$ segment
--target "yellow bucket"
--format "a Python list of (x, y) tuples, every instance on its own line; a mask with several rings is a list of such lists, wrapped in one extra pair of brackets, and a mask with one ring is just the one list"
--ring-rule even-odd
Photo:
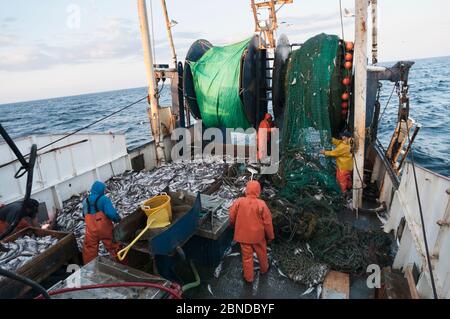
[(141, 208), (147, 216), (148, 218), (155, 219), (150, 228), (159, 228), (169, 226), (172, 220), (171, 198), (166, 193), (162, 193), (162, 194), (155, 196), (141, 204)]
[(147, 230), (154, 228), (161, 228), (170, 225), (172, 219), (171, 198), (166, 193), (162, 193), (162, 194), (155, 196), (141, 204), (141, 209), (147, 216), (147, 225), (135, 239), (126, 247), (118, 252), (117, 256), (120, 261), (124, 260), (128, 252), (131, 248), (144, 234)]

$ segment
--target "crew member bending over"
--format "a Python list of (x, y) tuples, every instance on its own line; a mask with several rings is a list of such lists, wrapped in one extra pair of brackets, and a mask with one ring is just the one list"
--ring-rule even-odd
[(331, 143), (336, 146), (334, 150), (328, 151), (323, 150), (320, 152), (326, 156), (335, 157), (336, 159), (336, 178), (339, 184), (342, 193), (344, 193), (352, 188), (352, 181), (353, 161), (353, 157), (351, 151), (351, 147), (350, 143), (352, 135), (348, 130), (340, 134), (341, 140), (333, 138)]
[(85, 265), (98, 256), (99, 244), (101, 240), (113, 259), (116, 259), (116, 254), (120, 247), (118, 243), (113, 243), (113, 222), (119, 222), (121, 218), (118, 214), (111, 201), (105, 194), (106, 185), (99, 181), (97, 181), (92, 185), (90, 194), (87, 199), (83, 202), (83, 213), (85, 217), (86, 229), (83, 251), (83, 260)]
[(15, 231), (18, 231), (24, 228), (31, 226), (35, 227), (39, 227), (37, 215), (38, 212), (39, 202), (33, 199), (30, 199), (26, 201), (19, 201), (11, 203), (7, 205), (0, 204), (0, 234), (4, 233), (12, 223), (16, 222), (17, 224)]
[(244, 278), (249, 284), (254, 281), (253, 253), (255, 252), (258, 258), (260, 265), (260, 273), (263, 274), (267, 272), (269, 268), (267, 253), (267, 241), (270, 242), (274, 239), (274, 235), (271, 212), (264, 201), (258, 198), (260, 196), (261, 188), (259, 182), (253, 180), (248, 182), (246, 189), (246, 196), (236, 200), (230, 208), (230, 224), (235, 226), (234, 240), (240, 243), (241, 249)]

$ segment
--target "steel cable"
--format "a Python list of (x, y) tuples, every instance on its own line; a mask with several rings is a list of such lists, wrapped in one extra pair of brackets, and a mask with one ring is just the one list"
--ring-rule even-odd
[[(38, 148), (37, 151), (39, 151), (57, 143), (65, 139), (93, 126), (98, 123), (107, 119), (131, 107), (148, 98), (148, 96), (146, 96), (142, 98), (123, 107), (91, 123), (61, 137), (56, 140)], [(29, 153), (25, 155), (23, 156), (27, 157), (31, 154)]]
[(416, 172), (415, 165), (413, 150), (409, 133), (409, 129), (407, 132), (408, 140), (410, 145), (410, 149), (411, 163), (413, 168), (413, 172), (416, 192), (421, 221), (421, 224), (424, 240), (425, 249), (426, 253), (427, 261), (430, 277), (434, 298), (435, 299), (439, 299), (437, 293), (435, 281), (429, 251), (428, 243), (425, 226), (421, 201)]

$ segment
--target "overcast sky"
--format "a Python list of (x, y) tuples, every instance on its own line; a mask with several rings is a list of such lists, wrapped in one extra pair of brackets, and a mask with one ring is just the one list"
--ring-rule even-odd
[[(14, 102), (127, 88), (146, 86), (146, 82), (137, 14), (136, 0), (0, 0), (0, 104)], [(450, 0), (379, 0), (379, 57), (381, 61), (389, 61), (450, 55)], [(183, 59), (191, 43), (201, 37), (217, 45), (239, 41), (252, 35), (254, 27), (252, 14), (249, 0), (167, 0), (169, 15), (179, 23), (172, 29), (179, 59)], [(321, 32), (341, 35), (338, 0), (294, 0), (294, 4), (284, 6), (279, 12), (280, 29), (277, 34), (286, 33), (291, 42), (301, 42)], [(159, 0), (152, 0), (156, 53), (156, 63), (169, 63), (169, 53), (161, 8)], [(344, 18), (346, 40), (354, 38), (354, 18)], [(343, 7), (353, 11), (355, 0), (342, 0)], [(151, 17), (150, 0), (146, 3)]]

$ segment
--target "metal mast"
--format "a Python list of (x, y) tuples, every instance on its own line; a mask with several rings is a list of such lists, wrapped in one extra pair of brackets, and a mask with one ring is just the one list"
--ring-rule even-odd
[[(275, 48), (276, 46), (275, 34), (274, 34), (278, 27), (277, 16), (277, 12), (280, 8), (286, 4), (293, 3), (293, 0), (255, 0), (251, 0), (251, 5), (254, 17), (255, 23), (255, 32), (260, 34), (265, 40), (265, 45), (260, 45), (261, 48)], [(261, 20), (260, 15), (263, 15), (261, 11), (266, 10), (268, 11), (268, 16), (267, 20)], [(281, 7), (276, 8), (277, 5)]]
[(354, 54), (355, 64), (355, 94), (354, 99), (355, 103), (354, 120), (354, 135), (356, 150), (355, 148), (353, 178), (353, 207), (357, 209), (362, 207), (362, 203), (364, 178), (365, 139), (366, 117), (366, 103), (367, 81), (367, 28), (368, 6), (368, 0), (355, 0), (355, 50)]
[(154, 70), (153, 58), (148, 23), (147, 10), (145, 0), (137, 0), (141, 34), (142, 43), (144, 54), (144, 59), (146, 68), (146, 72), (149, 85), (148, 90), (149, 102), (150, 106), (147, 111), (151, 125), (151, 129), (154, 140), (157, 163), (159, 166), (165, 159), (163, 143), (161, 136), (159, 113), (159, 106), (157, 88), (156, 80)]
[(167, 33), (171, 50), (173, 63), (174, 63), (174, 67), (177, 68), (177, 57), (173, 40), (172, 31), (171, 32), (172, 26), (171, 22), (169, 18), (167, 9), (166, 2), (165, 0), (161, 0), (163, 10), (165, 18), (166, 24)]

